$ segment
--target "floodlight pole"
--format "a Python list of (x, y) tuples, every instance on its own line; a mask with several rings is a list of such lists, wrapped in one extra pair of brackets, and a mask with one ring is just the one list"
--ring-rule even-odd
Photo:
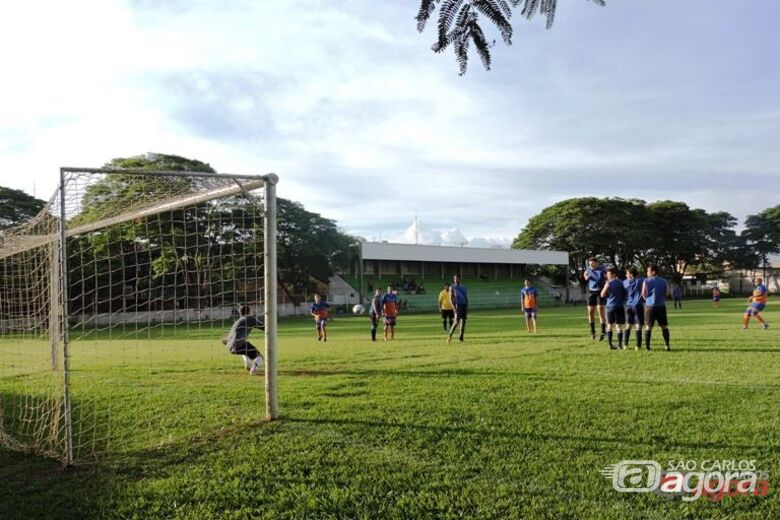
[(69, 466), (74, 463), (73, 442), (72, 409), (70, 386), (70, 366), (68, 325), (69, 319), (69, 302), (67, 277), (68, 273), (67, 264), (66, 207), (65, 186), (65, 169), (60, 169), (60, 184), (59, 188), (60, 194), (59, 236), (59, 278), (60, 282), (59, 291), (61, 310), (61, 335), (63, 347), (63, 408), (65, 427), (65, 464)]
[(279, 418), (279, 409), (277, 387), (277, 286), (278, 282), (277, 273), (277, 210), (276, 187), (279, 179), (275, 174), (269, 174), (265, 179), (264, 230), (264, 301), (265, 335), (265, 420), (270, 421)]

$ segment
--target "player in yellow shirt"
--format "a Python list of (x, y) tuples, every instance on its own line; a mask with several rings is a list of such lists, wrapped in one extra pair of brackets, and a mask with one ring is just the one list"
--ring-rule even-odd
[(440, 312), (445, 332), (448, 332), (452, 326), (454, 319), (454, 308), (450, 294), (450, 284), (445, 282), (443, 290), (439, 293), (438, 300), (438, 308)]

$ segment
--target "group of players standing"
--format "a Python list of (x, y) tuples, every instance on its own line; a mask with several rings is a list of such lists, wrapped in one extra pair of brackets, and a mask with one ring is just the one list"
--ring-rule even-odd
[[(597, 313), (601, 326), (601, 334), (598, 340), (608, 339), (609, 347), (614, 350), (623, 349), (629, 346), (632, 326), (636, 335), (636, 350), (642, 349), (643, 338), (646, 350), (651, 350), (651, 339), (654, 325), (660, 326), (666, 350), (671, 351), (666, 299), (669, 288), (667, 281), (658, 274), (658, 267), (654, 265), (647, 267), (646, 278), (641, 277), (636, 267), (630, 267), (626, 272), (626, 280), (621, 280), (615, 267), (605, 268), (596, 257), (590, 259), (583, 275), (587, 283), (588, 292), (587, 307), (591, 338), (596, 340), (595, 317)], [(617, 346), (613, 341), (617, 334)]]
[[(583, 275), (588, 287), (587, 306), (591, 339), (596, 340), (595, 316), (599, 318), (601, 329), (599, 340), (608, 339), (609, 348), (615, 350), (629, 347), (632, 326), (636, 335), (636, 349), (640, 350), (644, 344), (647, 351), (651, 350), (652, 329), (657, 323), (661, 328), (666, 351), (671, 351), (666, 302), (669, 287), (666, 280), (658, 275), (658, 268), (654, 264), (647, 268), (647, 278), (640, 277), (636, 267), (630, 267), (626, 272), (626, 280), (620, 280), (617, 268), (606, 268), (594, 257), (589, 260)], [(253, 316), (249, 307), (244, 305), (240, 308), (238, 318), (222, 341), (232, 354), (242, 355), (246, 369), (253, 375), (259, 374), (264, 360), (258, 349), (247, 340), (251, 328), (265, 329), (262, 319)], [(455, 332), (459, 329), (459, 340), (463, 343), (468, 313), (468, 293), (459, 275), (455, 275), (452, 284), (445, 284), (438, 298), (438, 306), (449, 344)], [(385, 293), (378, 287), (370, 303), (371, 340), (375, 342), (380, 319), (384, 326), (384, 341), (394, 340), (398, 308), (397, 291), (390, 285)], [(747, 329), (752, 317), (766, 329), (770, 326), (761, 315), (767, 304), (768, 290), (761, 277), (754, 279), (755, 287), (748, 301), (749, 305), (743, 317), (743, 329)], [(527, 331), (538, 334), (537, 313), (537, 291), (526, 279), (520, 295)], [(327, 342), (327, 326), (330, 315), (330, 305), (315, 293), (310, 315), (314, 316), (318, 341)], [(713, 306), (717, 307), (720, 300), (720, 291), (716, 286), (712, 292)], [(675, 300), (682, 298), (672, 292)], [(617, 334), (617, 345), (613, 342)]]
[[(588, 316), (591, 338), (596, 340), (594, 316), (597, 310), (601, 328), (600, 341), (607, 337), (610, 349), (623, 349), (629, 346), (632, 326), (636, 334), (636, 349), (641, 350), (643, 337), (646, 350), (651, 350), (651, 340), (653, 328), (657, 324), (661, 327), (666, 351), (671, 351), (666, 302), (666, 296), (671, 293), (674, 297), (676, 306), (681, 297), (681, 291), (670, 291), (667, 281), (658, 274), (658, 266), (652, 265), (647, 268), (647, 278), (641, 278), (636, 267), (630, 267), (626, 272), (626, 280), (620, 280), (616, 267), (605, 268), (596, 258), (590, 258), (583, 276), (588, 286)], [(766, 329), (770, 326), (760, 314), (767, 304), (768, 290), (763, 283), (763, 279), (759, 277), (754, 280), (755, 288), (748, 300), (749, 306), (745, 312), (743, 320), (743, 329), (747, 329), (752, 316)], [(720, 301), (720, 290), (716, 287), (712, 293), (714, 306)], [(615, 332), (617, 336), (617, 346), (613, 343)]]
[[(459, 330), (459, 340), (463, 343), (468, 313), (468, 293), (459, 275), (454, 275), (452, 284), (445, 284), (445, 289), (439, 294), (439, 310), (441, 311), (444, 329), (448, 333), (447, 340), (450, 344), (454, 333)], [(376, 341), (380, 320), (383, 326), (385, 341), (392, 341), (395, 337), (395, 329), (398, 315), (399, 305), (396, 289), (392, 286), (388, 286), (386, 293), (381, 287), (377, 288), (370, 302), (368, 315), (371, 321), (371, 341)], [(330, 305), (316, 293), (315, 300), (311, 307), (311, 314), (314, 319), (319, 341), (327, 341), (327, 326), (330, 315)]]
[[(677, 303), (681, 296), (681, 290), (676, 294), (672, 291), (656, 265), (649, 266), (644, 278), (634, 266), (627, 269), (625, 281), (620, 278), (616, 267), (607, 268), (594, 257), (589, 259), (583, 277), (587, 284), (587, 307), (590, 336), (594, 341), (597, 336), (595, 322), (597, 316), (601, 326), (599, 341), (607, 339), (611, 350), (621, 350), (629, 347), (632, 328), (635, 332), (635, 348), (651, 350), (652, 331), (656, 325), (660, 326), (666, 352), (671, 350), (669, 325), (666, 303), (667, 296), (672, 295)], [(454, 275), (452, 284), (445, 284), (438, 298), (438, 307), (449, 344), (454, 334), (459, 329), (459, 341), (464, 341), (468, 309), (468, 294), (459, 275)], [(377, 288), (369, 306), (369, 317), (371, 321), (371, 340), (376, 341), (380, 319), (384, 328), (384, 341), (394, 340), (399, 306), (397, 292), (390, 285), (385, 293), (381, 288)], [(768, 324), (759, 313), (766, 307), (768, 291), (761, 278), (757, 278), (743, 321), (743, 328), (747, 328), (752, 316), (766, 329)], [(526, 280), (520, 295), (522, 308), (528, 333), (538, 333), (537, 310), (537, 290)], [(329, 304), (315, 294), (315, 302), (310, 309), (315, 321), (319, 341), (327, 341), (327, 325), (329, 317)], [(720, 290), (713, 290), (713, 304), (720, 300)]]

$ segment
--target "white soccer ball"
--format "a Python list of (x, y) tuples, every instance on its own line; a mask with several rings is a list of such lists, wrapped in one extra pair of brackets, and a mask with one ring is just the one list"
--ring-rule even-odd
[(352, 310), (353, 314), (358, 315), (363, 315), (365, 312), (365, 307), (361, 304), (356, 304), (353, 308)]

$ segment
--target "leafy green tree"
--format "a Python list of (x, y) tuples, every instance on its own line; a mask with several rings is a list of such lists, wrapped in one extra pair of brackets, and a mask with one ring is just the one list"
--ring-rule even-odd
[[(485, 69), (489, 70), (492, 62), (490, 50), (495, 44), (495, 40), (489, 40), (481, 26), (481, 16), (496, 28), (505, 44), (512, 45), (513, 29), (511, 19), (513, 12), (519, 9), (521, 16), (529, 20), (538, 14), (546, 18), (546, 25), (549, 30), (552, 26), (557, 9), (557, 0), (421, 0), (416, 18), (418, 31), (423, 32), (429, 20), (438, 8), (437, 31), (437, 41), (431, 46), (434, 52), (441, 53), (452, 46), (461, 76), (467, 72), (470, 46), (472, 42)], [(605, 0), (589, 0), (598, 5), (605, 6)]]
[[(185, 208), (153, 215), (137, 222), (127, 222), (75, 238), (70, 248), (76, 261), (70, 263), (75, 294), (96, 294), (94, 300), (104, 307), (99, 311), (113, 310), (122, 303), (124, 285), (131, 285), (140, 296), (138, 305), (178, 306), (184, 308), (203, 308), (216, 296), (236, 294), (234, 284), (259, 277), (252, 269), (255, 264), (262, 265), (263, 241), (263, 209), (240, 195), (192, 208)], [(278, 255), (279, 277), (283, 287), (306, 289), (312, 278), (324, 280), (347, 263), (352, 238), (339, 231), (334, 221), (305, 210), (301, 204), (278, 198)], [(70, 224), (82, 224), (100, 219), (137, 204), (151, 193), (186, 193), (196, 189), (203, 179), (166, 176), (118, 175), (109, 175), (86, 189), (81, 202), (82, 211)], [(188, 171), (215, 172), (207, 163), (170, 155), (148, 154), (144, 156), (114, 159), (105, 166), (115, 168), (128, 168), (161, 171)], [(205, 211), (209, 212), (210, 219), (196, 218)], [(185, 288), (172, 295), (171, 288), (178, 286)], [(229, 222), (242, 222), (239, 227)]]
[(736, 240), (736, 234), (733, 228), (737, 222), (736, 218), (725, 212), (708, 213), (701, 209), (691, 209), (686, 203), (666, 200), (648, 204), (649, 217), (654, 229), (649, 242), (652, 246), (648, 254), (647, 261), (658, 264), (675, 282), (680, 283), (690, 268), (708, 266), (713, 269), (722, 270), (731, 260), (730, 256)]
[(581, 271), (588, 257), (597, 256), (620, 269), (636, 263), (643, 267), (656, 263), (678, 283), (693, 266), (722, 266), (736, 260), (741, 253), (739, 239), (733, 229), (737, 220), (727, 212), (710, 213), (700, 209), (691, 209), (683, 202), (661, 201), (648, 204), (643, 201), (589, 197), (569, 199), (548, 207), (532, 218), (513, 243), (513, 247), (566, 250), (570, 253), (570, 277), (582, 284)]
[[(596, 255), (621, 268), (635, 261), (642, 253), (651, 230), (646, 223), (644, 202), (638, 200), (606, 199), (588, 197), (569, 199), (552, 205), (530, 219), (527, 225), (513, 242), (513, 248), (550, 249), (568, 251), (570, 263), (570, 279), (584, 285), (582, 270), (588, 258)], [(627, 223), (631, 223), (630, 229)]]
[[(744, 266), (747, 268), (763, 267), (765, 270), (769, 263), (769, 256), (780, 253), (780, 205), (771, 208), (768, 208), (757, 214), (748, 216), (745, 222), (745, 229), (742, 234), (748, 247), (753, 253), (752, 260), (756, 262), (751, 266)], [(752, 259), (748, 258), (746, 260), (750, 261)]]
[(175, 155), (162, 154), (156, 153), (148, 153), (142, 155), (123, 158), (114, 158), (103, 166), (106, 168), (113, 168), (136, 169), (155, 171), (186, 171), (212, 173), (217, 173), (209, 164), (195, 159), (191, 159)]
[(277, 205), (278, 219), (278, 261), (280, 268), (280, 276), (296, 293), (311, 287), (311, 278), (325, 282), (337, 271), (342, 271), (348, 268), (350, 260), (350, 249), (355, 239), (339, 230), (335, 221), (323, 217), (319, 214), (308, 211), (299, 203), (280, 198)]
[(33, 218), (45, 205), (45, 201), (33, 197), (20, 190), (13, 189), (0, 186), (0, 229), (11, 227), (18, 225)]

